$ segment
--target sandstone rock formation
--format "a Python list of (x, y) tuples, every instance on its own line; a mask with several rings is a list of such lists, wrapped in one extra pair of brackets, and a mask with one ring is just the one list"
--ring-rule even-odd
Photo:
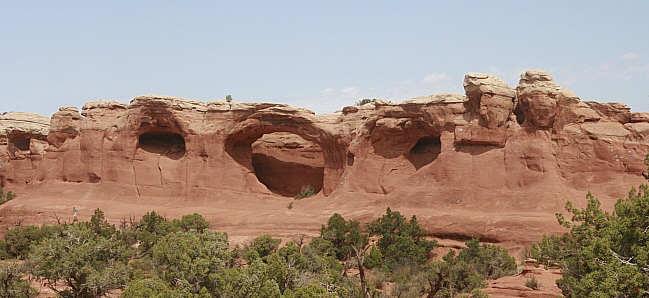
[(0, 115), (0, 167), (7, 177), (4, 179), (9, 183), (13, 183), (19, 181), (28, 181), (32, 179), (34, 170), (42, 158), (48, 145), (47, 138), (49, 131), (49, 127), (50, 119), (36, 114), (20, 112), (5, 113)]
[(649, 113), (632, 113), (625, 104), (584, 102), (567, 88), (558, 86), (547, 72), (532, 70), (522, 73), (519, 85), (515, 89), (490, 74), (468, 73), (464, 80), (466, 95), (442, 94), (421, 97), (397, 103), (382, 100), (361, 106), (351, 106), (331, 115), (317, 115), (306, 109), (271, 103), (230, 103), (223, 101), (204, 102), (165, 96), (147, 95), (136, 97), (129, 105), (105, 100), (85, 104), (80, 112), (74, 107), (65, 107), (53, 115), (49, 127), (43, 117), (11, 112), (0, 117), (0, 177), (3, 185), (24, 191), (64, 183), (71, 188), (100, 190), (134, 198), (170, 197), (204, 201), (217, 200), (216, 194), (236, 194), (240, 197), (277, 194), (291, 197), (304, 184), (311, 184), (330, 201), (379, 212), (386, 205), (428, 215), (422, 219), (438, 236), (469, 235), (500, 241), (538, 238), (565, 200), (578, 198), (589, 190), (607, 199), (624, 195), (629, 187), (641, 183), (644, 156), (649, 150)]

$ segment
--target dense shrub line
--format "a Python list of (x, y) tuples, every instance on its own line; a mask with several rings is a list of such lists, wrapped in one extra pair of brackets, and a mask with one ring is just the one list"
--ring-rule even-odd
[[(181, 219), (169, 220), (153, 211), (146, 214), (139, 220), (124, 221), (117, 227), (105, 220), (103, 212), (97, 208), (89, 221), (70, 224), (19, 226), (5, 231), (5, 240), (0, 242), (0, 257), (5, 260), (0, 268), (0, 297), (34, 297), (36, 293), (23, 278), (26, 273), (41, 279), (62, 297), (100, 297), (115, 289), (123, 289), (122, 297), (386, 297), (390, 294), (399, 297), (455, 297), (460, 293), (471, 293), (478, 298), (486, 280), (512, 273), (516, 267), (515, 260), (499, 247), (479, 243), (478, 239), (467, 242), (467, 248), (458, 253), (451, 252), (441, 260), (428, 262), (431, 252), (437, 245), (436, 241), (426, 240), (427, 231), (421, 228), (415, 216), (408, 220), (398, 212), (388, 208), (386, 214), (365, 225), (353, 220), (346, 220), (339, 214), (333, 215), (307, 246), (302, 239), (281, 245), (281, 240), (264, 235), (231, 250), (227, 233), (211, 232), (209, 223), (199, 214), (184, 215)], [(391, 291), (385, 291), (385, 282), (395, 283)], [(375, 237), (379, 240), (370, 246), (370, 237)], [(350, 269), (356, 270), (359, 274), (350, 274)]]

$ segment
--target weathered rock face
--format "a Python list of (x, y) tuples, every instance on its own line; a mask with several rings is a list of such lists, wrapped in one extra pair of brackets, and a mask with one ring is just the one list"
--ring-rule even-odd
[(578, 188), (586, 187), (605, 172), (635, 173), (643, 169), (642, 158), (648, 149), (649, 117), (643, 113), (631, 113), (625, 104), (582, 103), (571, 91), (556, 85), (550, 75), (542, 71), (531, 70), (523, 73), (518, 87), (514, 89), (492, 75), (476, 73), (467, 74), (464, 81), (466, 96), (445, 94), (422, 97), (400, 103), (380, 101), (359, 107), (347, 107), (339, 114), (317, 115), (307, 110), (280, 104), (254, 103), (201, 102), (172, 97), (149, 95), (137, 97), (128, 105), (110, 101), (90, 102), (83, 107), (81, 115), (75, 107), (65, 107), (53, 115), (49, 127), (46, 118), (24, 113), (10, 113), (0, 116), (0, 146), (3, 183), (36, 184), (51, 181), (132, 185), (134, 193), (140, 196), (200, 196), (212, 189), (266, 193), (273, 192), (289, 196), (308, 181), (327, 196), (336, 190), (388, 194), (424, 176), (432, 182), (466, 185), (468, 179), (479, 180), (480, 187), (519, 188), (537, 183), (541, 177), (551, 177)]
[[(164, 96), (148, 95), (137, 97), (129, 105), (108, 101), (97, 101), (85, 104), (80, 114), (76, 108), (63, 108), (53, 115), (49, 127), (45, 118), (19, 113), (0, 115), (0, 176), (3, 184), (35, 186), (66, 182), (72, 187), (110, 188), (116, 185), (128, 189), (132, 197), (174, 197), (212, 199), (216, 192), (293, 195), (305, 184), (310, 184), (332, 199), (363, 200), (355, 195), (380, 196), (384, 204), (414, 208), (504, 212), (526, 210), (551, 214), (562, 209), (565, 200), (588, 190), (605, 197), (619, 196), (643, 181), (639, 173), (644, 169), (643, 160), (649, 149), (649, 113), (632, 113), (626, 105), (583, 102), (568, 89), (556, 85), (549, 74), (536, 70), (524, 72), (515, 90), (493, 75), (468, 73), (464, 81), (466, 95), (443, 94), (421, 97), (399, 103), (380, 100), (363, 106), (352, 106), (332, 115), (316, 115), (308, 110), (281, 104), (263, 103), (230, 103), (223, 101), (204, 102)], [(499, 230), (481, 230), (481, 237), (505, 234)], [(439, 233), (460, 233), (451, 225), (446, 225)]]
[(49, 127), (50, 119), (36, 114), (19, 112), (11, 112), (0, 115), (0, 166), (8, 183), (19, 183), (31, 180), (34, 174), (34, 170), (42, 158), (48, 145), (46, 138), (49, 132)]

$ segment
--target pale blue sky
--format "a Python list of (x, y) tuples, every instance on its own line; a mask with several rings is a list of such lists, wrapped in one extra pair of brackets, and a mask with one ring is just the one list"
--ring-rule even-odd
[(558, 84), (569, 88), (584, 100), (626, 102), (635, 111), (649, 111), (649, 1), (132, 1), (0, 1), (0, 111), (30, 111), (49, 116), (61, 106), (80, 106), (89, 101), (106, 98), (128, 103), (135, 96), (148, 93), (170, 95), (206, 101), (223, 98), (231, 93), (235, 101), (266, 101), (287, 103), (312, 109), (319, 113), (330, 113), (363, 98), (380, 98), (397, 101), (437, 93), (463, 93), (462, 80), (465, 73), (475, 71), (497, 75), (514, 87), (520, 73), (526, 69), (544, 69), (551, 73)]

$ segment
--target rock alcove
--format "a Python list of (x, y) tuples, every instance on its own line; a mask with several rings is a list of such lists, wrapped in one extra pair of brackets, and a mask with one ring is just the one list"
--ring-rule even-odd
[(173, 159), (181, 158), (186, 153), (185, 139), (179, 134), (171, 132), (156, 131), (154, 132), (145, 132), (140, 135), (138, 141), (138, 147), (143, 150), (152, 153), (163, 155)]
[(296, 196), (304, 185), (311, 185), (317, 193), (322, 190), (324, 177), (324, 160), (322, 150), (316, 143), (308, 141), (295, 134), (280, 132), (276, 132), (263, 135), (251, 144), (252, 154), (252, 165), (258, 180), (262, 183), (272, 192), (284, 196)]
[(417, 170), (426, 165), (434, 161), (441, 152), (441, 145), (440, 136), (434, 137), (424, 137), (418, 140), (418, 142), (410, 149), (408, 157), (409, 161), (414, 165)]
[(24, 136), (19, 136), (21, 135), (15, 136), (8, 136), (8, 146), (7, 148), (9, 153), (13, 158), (17, 158), (23, 155), (30, 153), (30, 146), (31, 138)]

